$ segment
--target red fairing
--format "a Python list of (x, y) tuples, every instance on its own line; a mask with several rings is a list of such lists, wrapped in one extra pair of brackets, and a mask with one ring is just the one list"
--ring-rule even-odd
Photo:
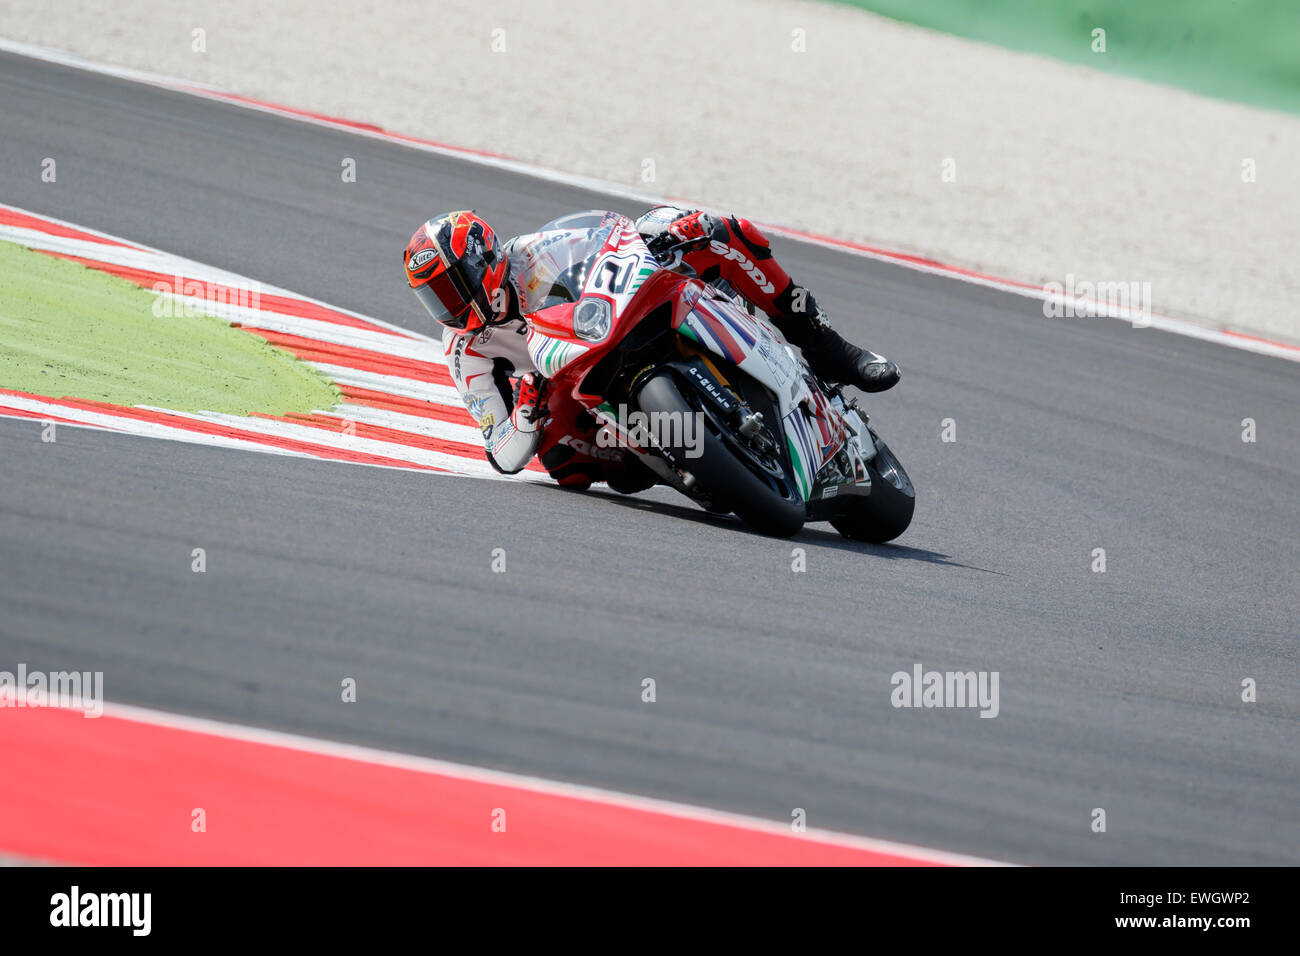
[(563, 303), (532, 313), (529, 317), (529, 325), (539, 333), (568, 341), (575, 341), (585, 345), (573, 330), (572, 317), (574, 303)]
[(707, 245), (684, 256), (684, 261), (702, 275), (711, 268), (718, 268), (722, 277), (739, 293), (769, 315), (781, 314), (775, 300), (791, 285), (792, 280), (772, 255), (769, 242), (757, 227), (745, 219), (720, 219), (726, 234), (725, 239), (711, 238)]
[(559, 446), (568, 446), (573, 454), (565, 456), (561, 473), (551, 475), (561, 486), (584, 489), (594, 482), (604, 480), (610, 470), (624, 467), (625, 452), (621, 448), (599, 446), (596, 429), (588, 423), (585, 408), (570, 395), (552, 393), (549, 400), (549, 422), (536, 450), (537, 458), (545, 463)]
[[(683, 296), (687, 303), (684, 307), (678, 297), (683, 286), (698, 286), (699, 282), (668, 271), (659, 271), (646, 280), (631, 307), (616, 315), (611, 331), (601, 343), (592, 344), (577, 337), (572, 327), (573, 304), (557, 305), (533, 314), (529, 319), (537, 330), (548, 335), (588, 346), (588, 351), (561, 369), (553, 379), (547, 399), (549, 419), (536, 451), (537, 457), (561, 486), (581, 489), (625, 469), (629, 453), (618, 447), (600, 447), (596, 428), (588, 411), (603, 402), (602, 396), (581, 393), (581, 384), (587, 373), (616, 346), (643, 317), (666, 302), (675, 304), (675, 328), (699, 294)], [(547, 464), (549, 455), (564, 445), (573, 453), (565, 456), (558, 471)]]
[[(557, 387), (562, 383), (569, 383), (574, 398), (588, 407), (595, 407), (603, 400), (601, 396), (581, 394), (579, 387), (584, 377), (643, 317), (666, 301), (676, 302), (679, 287), (690, 280), (670, 271), (660, 271), (648, 277), (638, 293), (632, 307), (615, 316), (612, 330), (602, 343), (591, 346), (589, 351), (566, 366), (556, 378)], [(570, 331), (569, 335), (573, 341), (581, 341)]]

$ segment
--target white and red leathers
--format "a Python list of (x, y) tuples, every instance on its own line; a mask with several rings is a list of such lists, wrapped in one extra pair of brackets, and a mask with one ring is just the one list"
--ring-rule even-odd
[(503, 323), (486, 327), (474, 336), (447, 329), (443, 333), (444, 350), (454, 383), (471, 416), (483, 433), (488, 460), (498, 470), (508, 474), (520, 471), (535, 454), (541, 435), (541, 423), (534, 415), (535, 409), (515, 405), (510, 377), (537, 372), (526, 348), (528, 327), (525, 317), (514, 310)]

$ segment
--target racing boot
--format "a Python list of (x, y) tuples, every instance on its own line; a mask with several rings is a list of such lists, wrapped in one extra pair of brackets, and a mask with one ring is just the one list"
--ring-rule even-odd
[(826, 381), (854, 386), (865, 392), (879, 392), (889, 389), (899, 381), (900, 372), (896, 364), (882, 356), (854, 345), (843, 338), (831, 326), (828, 317), (809, 290), (792, 283), (776, 302), (781, 313), (772, 318), (789, 342), (801, 349), (806, 360), (815, 374)]
[(652, 251), (664, 262), (673, 250), (706, 282), (715, 282), (720, 275), (744, 298), (771, 316), (789, 342), (801, 349), (811, 369), (824, 380), (854, 386), (869, 393), (891, 388), (899, 379), (899, 368), (886, 358), (850, 344), (831, 328), (828, 317), (809, 289), (796, 285), (776, 260), (766, 236), (750, 221), (733, 217), (725, 218), (703, 211), (689, 211), (661, 205), (642, 216), (637, 225)]

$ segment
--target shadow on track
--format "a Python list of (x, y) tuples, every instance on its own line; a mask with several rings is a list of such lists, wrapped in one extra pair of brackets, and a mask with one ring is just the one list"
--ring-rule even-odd
[[(878, 544), (856, 541), (843, 537), (838, 532), (809, 525), (790, 540), (834, 550), (846, 551), (891, 560), (912, 560), (934, 565), (954, 567), (1000, 575), (1007, 573), (952, 560), (950, 555), (896, 543)], [(760, 538), (764, 536), (748, 528), (731, 515), (713, 514), (695, 506), (672, 503), (631, 495), (623, 495), (603, 487), (593, 487), (582, 492), (553, 485), (536, 485), (566, 494), (597, 498), (610, 504), (711, 526), (720, 530), (740, 533)]]

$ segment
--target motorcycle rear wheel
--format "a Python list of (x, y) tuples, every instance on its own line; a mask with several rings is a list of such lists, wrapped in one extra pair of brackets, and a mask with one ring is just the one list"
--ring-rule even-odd
[(909, 477), (903, 467), (884, 442), (876, 438), (877, 455), (867, 466), (872, 484), (870, 496), (854, 500), (853, 508), (847, 515), (832, 520), (832, 525), (845, 537), (870, 543), (884, 543), (899, 537), (910, 525), (915, 510), (915, 492)]

